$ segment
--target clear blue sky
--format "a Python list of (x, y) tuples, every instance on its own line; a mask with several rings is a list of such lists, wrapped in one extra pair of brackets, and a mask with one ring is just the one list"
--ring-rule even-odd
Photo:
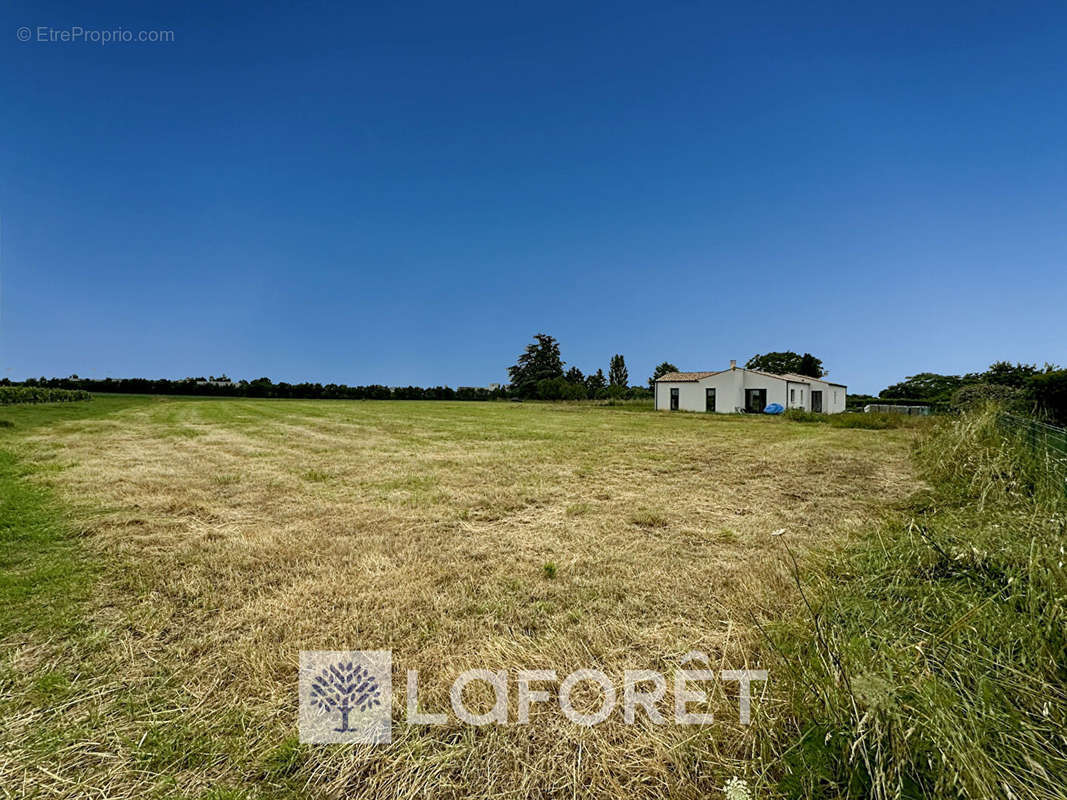
[[(360, 383), (478, 385), (506, 379), (505, 369), (537, 330), (557, 336), (566, 361), (590, 372), (621, 351), (637, 384), (663, 359), (687, 369), (713, 369), (767, 350), (811, 351), (854, 391), (875, 391), (916, 371), (978, 371), (995, 359), (1067, 362), (1067, 6), (995, 2), (857, 4), (567, 3), (65, 3), (17, 0), (0, 10), (2, 305), (2, 369), (12, 379), (43, 375), (179, 377), (204, 374)], [(173, 44), (17, 41), (19, 27), (174, 30)]]

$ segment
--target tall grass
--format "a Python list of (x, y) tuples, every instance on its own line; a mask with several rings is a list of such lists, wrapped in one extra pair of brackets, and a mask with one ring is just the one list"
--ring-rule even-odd
[(811, 614), (771, 633), (782, 670), (795, 688), (791, 713), (795, 723), (792, 740), (778, 752), (781, 790), (789, 797), (960, 798), (1062, 798), (1067, 784), (1067, 690), (1067, 636), (1065, 632), (1067, 499), (1062, 475), (1050, 474), (1043, 461), (997, 428), (995, 408), (941, 421), (920, 443), (915, 458), (931, 488), (912, 500), (908, 510), (847, 552), (833, 557), (805, 589)]
[(829, 425), (833, 427), (879, 430), (902, 428), (918, 428), (928, 424), (928, 418), (896, 413), (865, 413), (849, 412), (833, 414), (816, 413), (799, 409), (789, 409), (782, 414), (783, 418), (793, 422)]

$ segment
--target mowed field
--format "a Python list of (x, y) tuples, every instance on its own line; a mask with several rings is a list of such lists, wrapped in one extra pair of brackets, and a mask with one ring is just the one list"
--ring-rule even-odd
[[(758, 692), (753, 726), (741, 728), (730, 687), (714, 698), (714, 726), (624, 725), (620, 712), (593, 729), (574, 725), (552, 704), (535, 705), (529, 725), (472, 727), (452, 718), (440, 728), (405, 725), (405, 671), (419, 670), (421, 708), (447, 712), (452, 679), (470, 667), (508, 671), (515, 720), (514, 674), (521, 669), (601, 669), (621, 683), (624, 669), (652, 669), (671, 676), (689, 650), (705, 651), (715, 668), (758, 668), (760, 645), (751, 618), (773, 619), (798, 601), (784, 544), (800, 554), (843, 541), (916, 487), (908, 457), (913, 431), (842, 429), (768, 418), (674, 414), (566, 404), (216, 400), (98, 397), (86, 409), (4, 409), (0, 445), (25, 465), (23, 481), (45, 486), (78, 539), (54, 558), (75, 560), (64, 599), (39, 586), (38, 601), (63, 609), (63, 624), (34, 612), (0, 639), (0, 797), (702, 797), (717, 790), (725, 776), (747, 773), (776, 714), (774, 675)], [(388, 746), (307, 746), (296, 742), (298, 652), (302, 650), (392, 649), (394, 742)], [(490, 698), (472, 691), (469, 706), (484, 711)]]

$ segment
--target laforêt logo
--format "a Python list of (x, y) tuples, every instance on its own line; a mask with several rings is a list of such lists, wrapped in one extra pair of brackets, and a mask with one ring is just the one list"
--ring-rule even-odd
[(300, 695), (299, 728), (301, 741), (313, 743), (387, 743), (391, 741), (391, 680), (392, 660), (390, 651), (302, 651), (299, 682)]
[[(674, 725), (711, 725), (715, 719), (709, 707), (714, 684), (737, 684), (737, 721), (742, 725), (752, 724), (752, 684), (767, 684), (767, 670), (711, 669), (707, 654), (693, 650), (681, 658), (672, 672), (673, 702), (667, 700), (668, 676), (651, 669), (625, 669), (620, 681), (597, 669), (577, 669), (561, 678), (555, 669), (516, 670), (515, 718), (509, 712), (512, 697), (507, 670), (467, 669), (457, 675), (449, 691), (449, 702), (456, 720), (475, 726), (517, 724), (530, 724), (532, 705), (557, 703), (564, 717), (577, 725), (591, 727), (609, 720), (621, 705), (621, 720), (626, 725), (635, 725), (640, 716), (657, 725), (669, 722), (663, 706), (672, 707)], [(391, 742), (392, 692), (392, 651), (300, 651), (298, 728), (301, 743), (357, 743), (386, 744)], [(449, 725), (447, 712), (426, 710), (419, 702), (419, 678), (417, 670), (407, 670), (406, 725)], [(472, 683), (481, 683), (490, 689), (495, 700), (491, 709), (472, 711), (464, 700), (464, 689)], [(601, 697), (596, 710), (578, 710), (572, 700), (576, 685), (592, 686)], [(621, 703), (617, 687), (621, 683)]]

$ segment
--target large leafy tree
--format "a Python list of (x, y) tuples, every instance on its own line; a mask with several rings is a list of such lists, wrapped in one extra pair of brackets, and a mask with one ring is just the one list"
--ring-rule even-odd
[(565, 378), (568, 383), (575, 384), (585, 384), (585, 377), (580, 369), (573, 365), (566, 373)]
[(794, 373), (818, 378), (823, 376), (827, 373), (823, 368), (822, 361), (808, 353), (801, 355), (792, 351), (783, 351), (755, 355), (745, 364), (746, 368), (775, 374)]
[(655, 367), (654, 371), (648, 382), (650, 390), (654, 390), (655, 386), (655, 381), (657, 380), (666, 374), (679, 371), (678, 366), (666, 361)]
[(800, 368), (801, 356), (797, 353), (790, 351), (774, 352), (764, 354), (758, 354), (749, 359), (745, 364), (745, 368), (776, 374), (782, 374), (795, 371)]
[(941, 405), (951, 403), (956, 404), (958, 397), (967, 398), (987, 395), (991, 397), (1000, 396), (985, 389), (977, 389), (959, 396), (959, 391), (965, 387), (1009, 387), (1027, 392), (1027, 396), (1033, 399), (1033, 387), (1041, 385), (1042, 376), (1061, 373), (1063, 369), (1054, 364), (1046, 363), (1042, 369), (1033, 364), (999, 361), (992, 363), (986, 372), (961, 375), (946, 375), (935, 373), (918, 373), (888, 387), (880, 392), (880, 397), (886, 399), (908, 399)]
[(821, 360), (808, 353), (804, 353), (800, 362), (800, 366), (796, 371), (797, 374), (816, 378), (820, 378), (827, 374), (823, 368)]
[(903, 381), (888, 387), (880, 392), (880, 397), (886, 399), (906, 399), (917, 400), (932, 403), (948, 403), (955, 391), (961, 387), (965, 382), (963, 378), (957, 375), (945, 375), (934, 373), (920, 373), (907, 378)]
[(609, 366), (609, 384), (614, 387), (624, 387), (628, 386), (628, 373), (623, 355), (619, 354), (614, 354), (611, 359)]
[(563, 361), (561, 360), (559, 344), (555, 338), (546, 334), (540, 333), (534, 335), (534, 340), (518, 358), (516, 364), (508, 368), (512, 389), (523, 398), (535, 395), (538, 382), (563, 377)]
[[(1004, 385), (1019, 388), (1025, 386), (1032, 377), (1043, 372), (1034, 364), (1019, 363), (1013, 364), (1007, 361), (998, 361), (991, 364), (987, 372), (975, 377), (983, 383)], [(1054, 365), (1046, 364), (1044, 372), (1055, 371)]]

